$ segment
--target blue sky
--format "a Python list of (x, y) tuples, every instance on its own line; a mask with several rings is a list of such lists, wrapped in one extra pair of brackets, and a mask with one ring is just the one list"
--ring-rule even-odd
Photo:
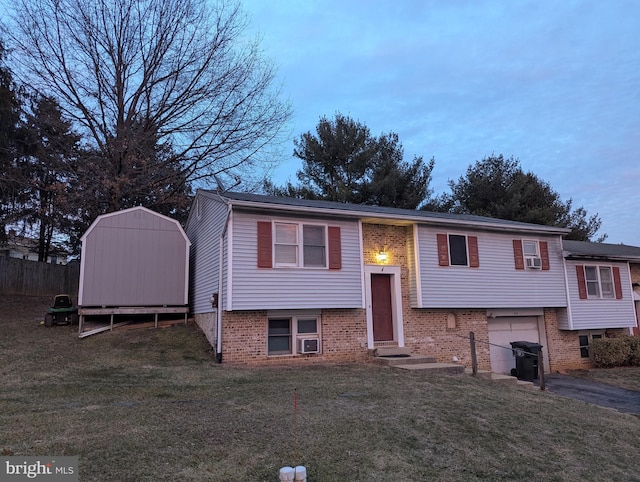
[(493, 154), (520, 159), (521, 166), (549, 183), (564, 199), (573, 198), (575, 206), (583, 206), (591, 214), (598, 213), (603, 221), (600, 233), (608, 233), (607, 242), (640, 245), (640, 1), (521, 0), (243, 0), (243, 6), (251, 18), (251, 33), (259, 33), (264, 54), (275, 62), (284, 95), (292, 104), (291, 141), (283, 145), (283, 159), (273, 178), (277, 185), (294, 178), (302, 163), (291, 156), (294, 138), (315, 128), (321, 116), (333, 117), (337, 111), (366, 124), (374, 135), (392, 131), (398, 134), (408, 160), (416, 155), (435, 159), (432, 185), (436, 194), (448, 191), (447, 180), (462, 176), (470, 164)]

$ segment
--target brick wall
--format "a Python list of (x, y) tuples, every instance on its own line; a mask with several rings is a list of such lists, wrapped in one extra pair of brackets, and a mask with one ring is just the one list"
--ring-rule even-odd
[(548, 309), (544, 311), (545, 328), (547, 339), (548, 367), (551, 372), (562, 372), (570, 369), (585, 368), (589, 368), (591, 365), (589, 358), (581, 358), (579, 340), (577, 331), (558, 330), (557, 313), (555, 309)]
[[(590, 358), (581, 358), (579, 335), (588, 333), (589, 330), (575, 331), (559, 330), (557, 326), (557, 313), (555, 309), (546, 309), (544, 313), (545, 328), (547, 337), (547, 352), (549, 355), (549, 370), (552, 372), (562, 372), (573, 369), (582, 369), (591, 368), (592, 364)], [(605, 331), (606, 336), (619, 336), (628, 334), (628, 329), (622, 328), (620, 329), (609, 329)], [(602, 330), (590, 330), (598, 333), (602, 333)]]
[(261, 311), (223, 312), (222, 358), (224, 363), (244, 365), (280, 365), (293, 363), (346, 362), (366, 361), (367, 357), (366, 338), (366, 318), (365, 311), (361, 309), (334, 309), (321, 311), (321, 332), (322, 354), (267, 356), (267, 311)]

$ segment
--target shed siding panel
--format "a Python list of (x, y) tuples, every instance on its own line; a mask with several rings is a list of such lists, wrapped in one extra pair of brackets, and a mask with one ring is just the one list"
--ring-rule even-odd
[(178, 226), (173, 222), (148, 211), (135, 210), (116, 213), (99, 219), (86, 236), (84, 243), (85, 267), (82, 306), (147, 306), (180, 305), (186, 304), (185, 287), (187, 282), (186, 261), (187, 242)]
[(620, 270), (621, 280), (629, 280), (629, 268), (627, 263), (605, 261), (593, 263), (585, 261), (579, 261), (567, 260), (567, 267), (569, 294), (571, 301), (571, 318), (573, 330), (599, 329), (631, 327), (636, 326), (635, 315), (631, 287), (628, 282), (620, 285), (622, 299), (581, 299), (576, 265), (581, 265), (585, 266), (592, 265), (618, 267)]
[(514, 265), (514, 239), (519, 239), (518, 235), (485, 232), (449, 231), (450, 234), (472, 235), (478, 237), (478, 252), (479, 268), (455, 266), (439, 266), (441, 259), (438, 248), (438, 235), (443, 230), (419, 225), (418, 230), (422, 296), (423, 308), (524, 308), (567, 307), (562, 252), (560, 237), (543, 237), (548, 244), (550, 263), (549, 270), (516, 269)]
[[(340, 227), (341, 241), (341, 269), (274, 268), (270, 269), (257, 269), (257, 248), (256, 243), (258, 221), (272, 221), (271, 217), (265, 215), (234, 211), (233, 221), (232, 274), (232, 288), (233, 310), (274, 309), (331, 308), (362, 308), (362, 296), (360, 256), (360, 242), (357, 222), (352, 221), (313, 219), (313, 221)], [(306, 218), (289, 217), (276, 219), (298, 222), (310, 221)]]
[[(192, 243), (190, 255), (190, 267), (192, 274), (191, 278), (190, 303), (191, 310), (193, 314), (213, 312), (210, 300), (212, 293), (221, 293), (219, 286), (219, 276), (220, 262), (219, 258), (220, 242), (220, 237), (224, 228), (228, 209), (224, 203), (200, 194), (198, 198), (200, 217), (192, 216), (187, 227), (187, 235)], [(219, 297), (219, 303), (224, 303), (224, 296)]]

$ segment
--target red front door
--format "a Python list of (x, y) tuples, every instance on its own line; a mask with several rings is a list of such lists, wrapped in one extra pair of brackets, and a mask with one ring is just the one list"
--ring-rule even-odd
[(393, 324), (391, 294), (391, 275), (385, 274), (371, 274), (371, 285), (372, 307), (374, 341), (393, 341)]

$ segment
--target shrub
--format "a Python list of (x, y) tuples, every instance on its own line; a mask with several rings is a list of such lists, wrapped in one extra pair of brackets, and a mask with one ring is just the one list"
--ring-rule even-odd
[(607, 368), (624, 366), (628, 365), (631, 357), (631, 343), (626, 339), (632, 337), (626, 336), (620, 336), (622, 337), (595, 339), (592, 343), (590, 348), (593, 359), (594, 366), (598, 368)]
[(640, 366), (640, 336), (629, 336), (628, 339), (631, 350), (629, 361), (629, 365), (634, 366)]

